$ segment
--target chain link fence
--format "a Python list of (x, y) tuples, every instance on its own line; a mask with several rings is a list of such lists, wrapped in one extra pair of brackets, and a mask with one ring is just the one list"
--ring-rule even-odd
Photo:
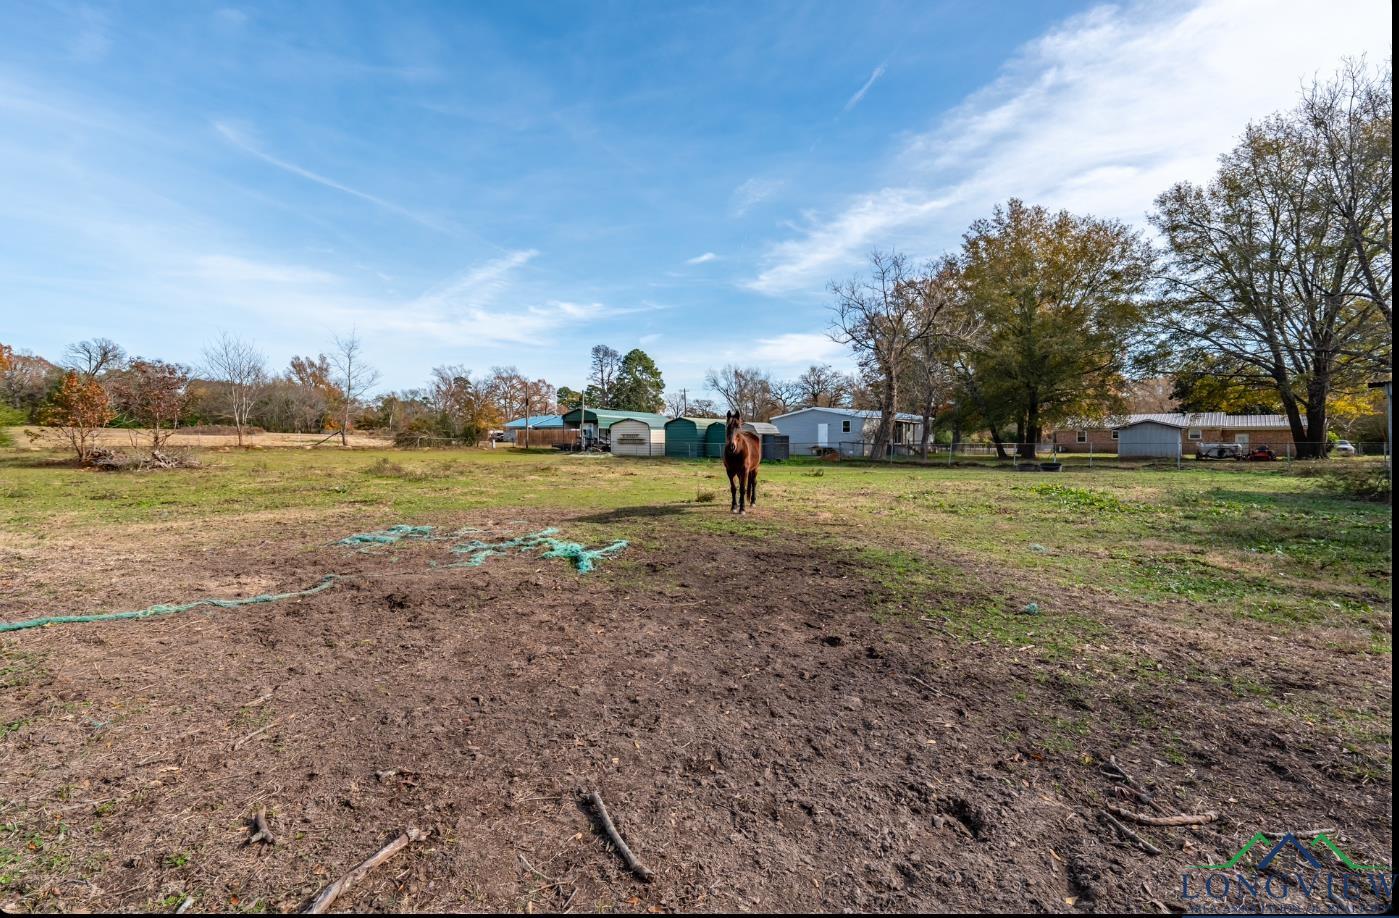
[(980, 465), (1042, 471), (1057, 471), (1068, 468), (1115, 467), (1216, 467), (1229, 464), (1282, 463), (1324, 457), (1333, 460), (1389, 459), (1388, 445), (1382, 441), (1331, 441), (1326, 444), (1269, 443), (1265, 442), (1216, 444), (1174, 439), (1137, 438), (1109, 450), (1089, 444), (1076, 444), (1071, 449), (1051, 443), (972, 442), (929, 444), (925, 455), (919, 444), (892, 443), (876, 454), (872, 440), (852, 440), (822, 443), (793, 441), (790, 446), (790, 456), (837, 460), (857, 460), (935, 465)]

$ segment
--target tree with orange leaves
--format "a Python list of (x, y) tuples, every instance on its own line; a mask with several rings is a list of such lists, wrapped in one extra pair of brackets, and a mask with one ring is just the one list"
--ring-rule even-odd
[(115, 414), (105, 389), (95, 380), (83, 377), (75, 371), (70, 370), (65, 375), (47, 413), (46, 422), (58, 427), (71, 444), (80, 462), (86, 463), (90, 461), (96, 445), (97, 432), (114, 418)]

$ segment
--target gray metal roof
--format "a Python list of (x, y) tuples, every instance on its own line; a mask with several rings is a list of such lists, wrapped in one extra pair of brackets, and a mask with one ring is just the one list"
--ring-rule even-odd
[[(866, 419), (878, 419), (882, 417), (882, 413), (878, 411), (843, 408), (812, 406), (772, 417), (773, 421), (783, 418), (810, 411), (819, 411)], [(905, 413), (896, 413), (896, 420), (921, 423), (922, 419), (920, 415)]]
[(765, 422), (745, 422), (744, 429), (750, 432), (760, 435), (781, 435), (781, 431), (773, 424)]
[[(1291, 428), (1286, 415), (1232, 415), (1224, 412), (1176, 413), (1143, 413), (1112, 417), (1094, 421), (1079, 421), (1077, 429), (1096, 428), (1122, 428), (1149, 421), (1181, 428), (1195, 427), (1264, 430), (1286, 430)], [(1066, 425), (1066, 429), (1076, 429), (1071, 425)]]

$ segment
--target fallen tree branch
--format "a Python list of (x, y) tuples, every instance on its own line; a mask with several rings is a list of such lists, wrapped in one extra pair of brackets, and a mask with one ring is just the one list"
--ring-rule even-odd
[(620, 835), (609, 815), (605, 805), (599, 793), (591, 792), (587, 798), (595, 811), (599, 821), (613, 846), (618, 852), (628, 868), (642, 880), (649, 883), (653, 875), (650, 870), (640, 863)]
[(1144, 825), (1163, 826), (1176, 826), (1203, 825), (1214, 821), (1218, 818), (1218, 814), (1212, 811), (1201, 814), (1190, 814), (1155, 816), (1136, 813), (1108, 803), (1107, 809), (1115, 815)]
[(280, 722), (280, 718), (274, 720), (261, 728), (250, 733), (235, 742), (231, 748), (237, 749), (251, 740), (273, 728)]
[(327, 886), (316, 896), (302, 913), (307, 914), (325, 914), (340, 895), (347, 891), (371, 870), (389, 859), (409, 843), (422, 837), (422, 833), (414, 827), (408, 827), (405, 831), (373, 855), (340, 878)]
[(1100, 769), (1100, 773), (1115, 780), (1119, 780), (1142, 802), (1148, 805), (1155, 811), (1164, 815), (1168, 815), (1168, 811), (1155, 799), (1156, 795), (1149, 792), (1128, 772), (1118, 763), (1115, 756), (1110, 756), (1108, 762)]
[(1124, 837), (1134, 842), (1149, 854), (1160, 855), (1162, 851), (1108, 813), (1104, 812), (1099, 816)]
[(265, 807), (260, 806), (251, 821), (251, 828), (257, 830), (249, 838), (247, 844), (251, 845), (258, 842), (262, 842), (269, 845), (277, 845), (276, 839), (266, 820), (266, 812)]

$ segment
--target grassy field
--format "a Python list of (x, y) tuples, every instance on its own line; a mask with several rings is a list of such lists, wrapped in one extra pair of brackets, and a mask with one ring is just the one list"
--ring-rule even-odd
[[(685, 607), (699, 578), (729, 585), (737, 577), (783, 589), (758, 566), (780, 554), (786, 569), (855, 584), (839, 606), (893, 646), (921, 640), (946, 663), (919, 663), (917, 684), (955, 692), (959, 656), (976, 660), (994, 698), (978, 741), (1018, 762), (1059, 762), (1051, 785), (1067, 797), (1079, 771), (1129, 745), (1186, 794), (1202, 770), (1236, 802), (1252, 790), (1273, 801), (1295, 791), (1265, 785), (1244, 758), (1231, 762), (1222, 724), (1241, 717), (1259, 734), (1281, 736), (1324, 779), (1387, 793), (1392, 772), (1391, 647), (1391, 513), (1387, 505), (1341, 498), (1280, 466), (1131, 470), (1074, 468), (1059, 474), (1025, 474), (983, 467), (919, 468), (848, 462), (795, 461), (763, 466), (756, 510), (741, 518), (728, 514), (728, 485), (715, 461), (637, 460), (516, 451), (276, 450), (203, 452), (198, 470), (106, 474), (74, 468), (52, 451), (0, 450), (0, 619), (64, 612), (112, 611), (205, 596), (217, 580), (186, 579), (178, 564), (225, 554), (247, 560), (248, 589), (287, 588), (284, 577), (259, 588), (257, 564), (297, 559), (303, 580), (315, 571), (329, 538), (401, 523), (524, 529), (557, 524), (566, 537), (594, 545), (627, 538), (633, 545), (590, 581), (620, 595)], [(0, 836), (0, 885), (33, 891), (36, 875), (62, 875), (19, 841), (34, 823), (15, 818), (10, 843)], [(0, 645), (5, 680), (27, 680), (45, 653), (16, 635)], [(0, 745), (39, 731), (39, 719), (8, 712)], [(888, 900), (820, 900), (810, 906), (890, 904)], [(1247, 820), (1229, 830), (1248, 838)], [(800, 607), (773, 605), (774, 617)]]
[[(1020, 572), (1033, 573), (1036, 584), (1094, 586), (1157, 603), (1181, 599), (1207, 605), (1214, 614), (1288, 625), (1332, 623), (1367, 627), (1373, 651), (1387, 653), (1391, 516), (1388, 506), (1333, 497), (1313, 479), (1293, 477), (1279, 470), (1213, 466), (1183, 471), (1101, 470), (1029, 475), (994, 470), (892, 467), (873, 464), (794, 462), (763, 467), (762, 513), (736, 522), (724, 517), (676, 515), (676, 523), (758, 535), (789, 527), (805, 527), (838, 545), (861, 548), (871, 567), (912, 585), (937, 586), (939, 576), (956, 576), (921, 563), (917, 548), (931, 543), (1012, 583)], [(727, 502), (727, 483), (713, 461), (629, 460), (510, 450), (442, 452), (331, 449), (308, 453), (288, 450), (205, 453), (205, 468), (175, 473), (103, 474), (67, 467), (51, 455), (11, 454), (0, 459), (0, 529), (19, 537), (73, 536), (108, 539), (132, 525), (199, 519), (215, 527), (228, 517), (341, 516), (348, 510), (377, 525), (497, 508), (596, 512), (634, 506), (659, 507)], [(595, 539), (635, 538), (635, 522), (623, 517), (615, 523), (582, 525), (582, 534)], [(1052, 595), (1015, 597), (1053, 608)]]

